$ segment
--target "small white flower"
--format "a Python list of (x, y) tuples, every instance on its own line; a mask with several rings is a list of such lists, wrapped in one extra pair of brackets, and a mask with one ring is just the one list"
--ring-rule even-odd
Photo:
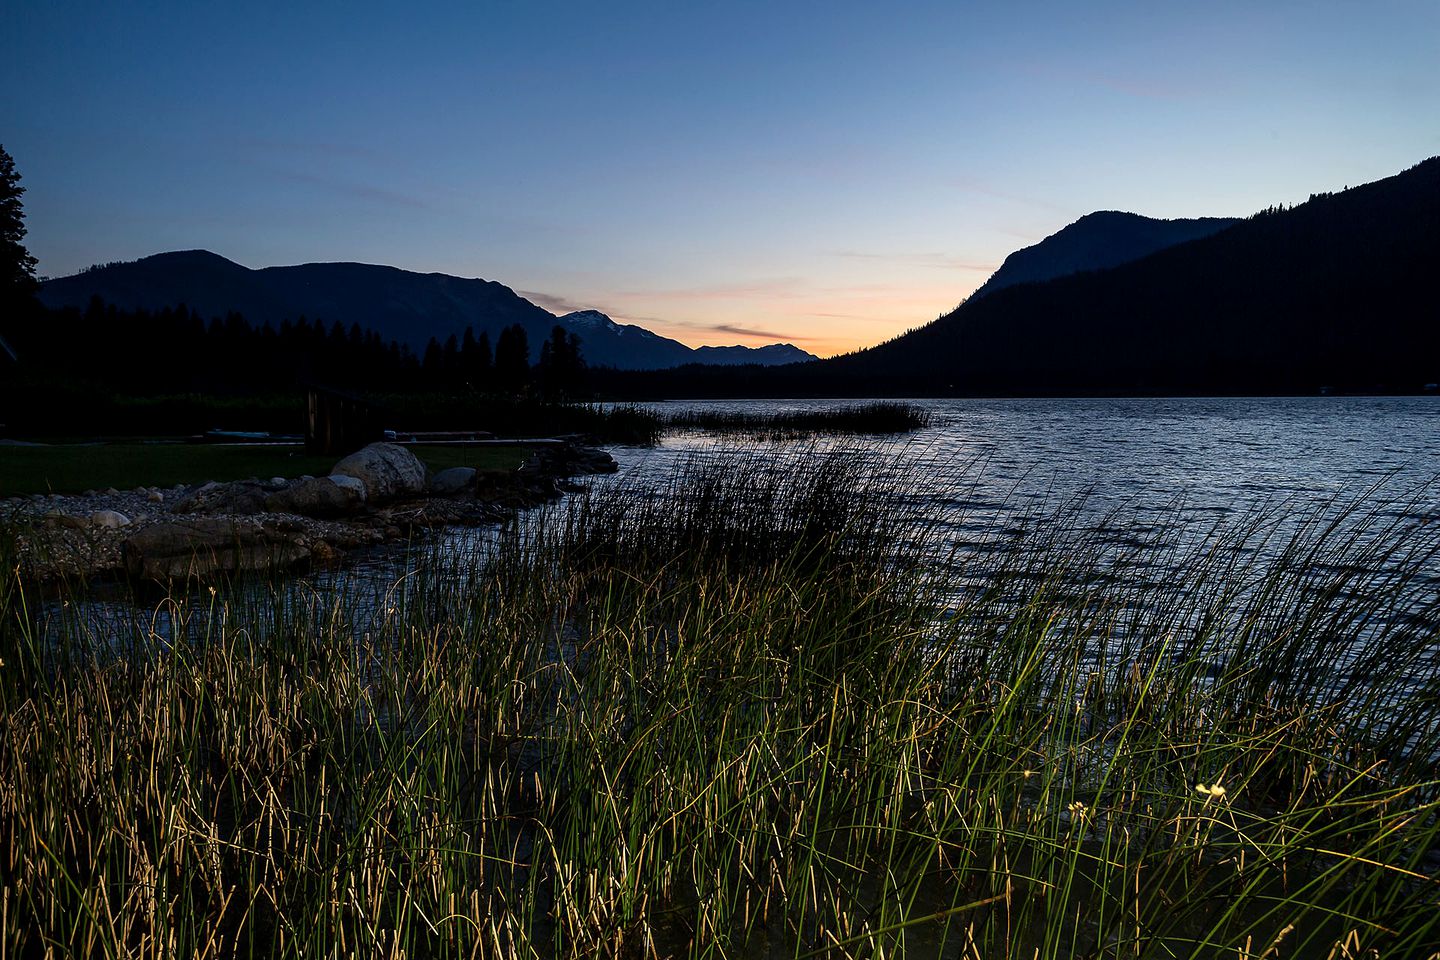
[(1227, 794), (1226, 788), (1217, 781), (1208, 785), (1202, 782), (1197, 782), (1194, 788), (1197, 793), (1209, 799), (1223, 799)]

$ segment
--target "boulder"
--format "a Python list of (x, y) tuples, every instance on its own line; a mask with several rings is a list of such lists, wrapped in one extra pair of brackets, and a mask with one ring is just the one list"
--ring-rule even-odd
[(440, 496), (450, 496), (463, 493), (475, 486), (477, 475), (476, 469), (471, 467), (454, 467), (439, 472), (431, 479), (429, 487), (431, 493)]
[(131, 519), (118, 511), (110, 510), (99, 510), (91, 514), (89, 520), (91, 525), (102, 528), (114, 529), (131, 525)]
[(367, 501), (366, 489), (362, 481), (352, 476), (338, 475), (298, 480), (265, 498), (266, 510), (293, 513), (313, 517), (331, 517), (348, 515), (363, 509)]
[(373, 504), (399, 498), (420, 495), (426, 491), (426, 466), (411, 452), (402, 446), (384, 442), (371, 444), (338, 462), (331, 474), (355, 477), (364, 484), (368, 501)]
[(252, 514), (262, 512), (265, 508), (265, 500), (269, 493), (265, 484), (255, 480), (243, 480), (225, 483), (209, 482), (183, 496), (173, 504), (172, 511), (177, 513)]
[(540, 448), (520, 468), (521, 476), (539, 476), (554, 477), (617, 472), (618, 464), (608, 452), (596, 448), (567, 444), (563, 446)]
[(51, 526), (64, 527), (75, 529), (85, 529), (87, 523), (79, 517), (69, 515), (58, 509), (51, 509), (44, 514), (44, 521)]
[(295, 540), (296, 530), (292, 527), (245, 518), (198, 518), (191, 520), (156, 524), (132, 534), (123, 545), (125, 567), (133, 578), (162, 582), (193, 577), (203, 578), (214, 574), (285, 569), (310, 558), (309, 548)]
[(609, 452), (596, 448), (575, 446), (567, 449), (570, 454), (568, 464), (570, 474), (594, 474), (613, 473), (618, 471), (618, 463)]

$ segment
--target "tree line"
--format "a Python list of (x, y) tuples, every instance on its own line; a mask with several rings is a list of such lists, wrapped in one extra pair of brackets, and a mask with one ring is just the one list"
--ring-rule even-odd
[(556, 325), (534, 359), (526, 330), (517, 323), (500, 331), (493, 348), (488, 333), (471, 327), (441, 343), (433, 337), (420, 355), (398, 341), (385, 341), (374, 331), (336, 321), (329, 324), (304, 318), (254, 326), (237, 311), (207, 321), (184, 304), (155, 311), (123, 310), (95, 296), (84, 310), (33, 308), (1, 324), (0, 334), (14, 347), (21, 372), (101, 385), (120, 393), (137, 396), (198, 392), (240, 395), (282, 391), (313, 382), (361, 392), (462, 392), (561, 399), (584, 393), (586, 369), (578, 336)]

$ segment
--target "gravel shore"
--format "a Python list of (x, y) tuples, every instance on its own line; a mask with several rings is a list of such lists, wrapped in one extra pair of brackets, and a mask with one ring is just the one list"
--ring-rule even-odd
[[(420, 531), (447, 526), (479, 526), (500, 521), (516, 509), (537, 505), (575, 487), (568, 479), (567, 463), (539, 462), (506, 473), (482, 474), (464, 491), (446, 496), (430, 495), (400, 499), (340, 517), (319, 517), (264, 510), (231, 511), (225, 508), (225, 488), (259, 492), (280, 490), (297, 481), (252, 479), (224, 484), (193, 484), (168, 488), (144, 487), (124, 491), (111, 489), (68, 495), (40, 494), (0, 500), (0, 527), (14, 537), (14, 572), (27, 582), (119, 577), (134, 569), (135, 546), (148, 538), (136, 536), (162, 526), (179, 528), (187, 523), (233, 521), (238, 529), (263, 530), (269, 542), (285, 544), (287, 564), (329, 565), (339, 563), (353, 549), (413, 538)], [(587, 455), (609, 458), (600, 451), (587, 450)]]

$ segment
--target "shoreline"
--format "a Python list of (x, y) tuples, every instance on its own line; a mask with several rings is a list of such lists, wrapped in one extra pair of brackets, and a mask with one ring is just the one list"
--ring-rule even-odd
[(70, 580), (164, 580), (198, 578), (239, 571), (278, 572), (343, 565), (353, 551), (406, 541), (418, 533), (446, 527), (478, 527), (503, 521), (515, 510), (532, 508), (579, 488), (573, 477), (615, 471), (614, 457), (597, 448), (569, 443), (541, 448), (514, 470), (472, 470), (464, 481), (439, 490), (427, 468), (425, 490), (338, 512), (329, 504), (313, 510), (267, 508), (266, 500), (316, 481), (314, 477), (233, 480), (69, 494), (33, 494), (0, 499), (0, 531), (14, 537), (13, 575), (42, 588)]

